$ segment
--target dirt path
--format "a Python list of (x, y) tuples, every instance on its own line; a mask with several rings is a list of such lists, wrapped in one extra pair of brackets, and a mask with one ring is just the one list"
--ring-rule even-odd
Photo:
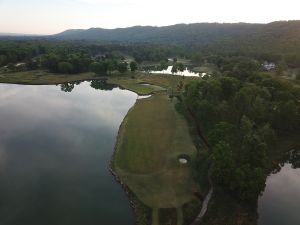
[(199, 225), (201, 221), (205, 215), (207, 211), (209, 202), (210, 202), (211, 198), (213, 194), (213, 184), (211, 178), (211, 171), (212, 165), (210, 165), (210, 168), (208, 174), (208, 178), (210, 186), (210, 189), (204, 200), (202, 204), (202, 207), (200, 212), (193, 222), (192, 221), (191, 225)]
[(152, 225), (159, 225), (159, 214), (158, 213), (159, 209), (157, 208), (153, 208), (152, 211)]
[(205, 215), (207, 211), (208, 205), (213, 193), (213, 187), (212, 186), (210, 190), (209, 191), (209, 192), (205, 198), (204, 202), (203, 202), (201, 211), (200, 212), (196, 218), (192, 223), (191, 225), (199, 225), (201, 221)]
[(177, 211), (177, 225), (183, 225), (183, 214), (182, 207), (180, 207), (176, 209)]

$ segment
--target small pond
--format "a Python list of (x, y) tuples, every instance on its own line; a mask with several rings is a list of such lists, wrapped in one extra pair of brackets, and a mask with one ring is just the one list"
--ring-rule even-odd
[(267, 178), (266, 188), (263, 194), (259, 199), (258, 206), (259, 219), (258, 220), (258, 225), (300, 225), (300, 151), (292, 150), (288, 155), (284, 163), (278, 166), (278, 169)]
[(202, 77), (208, 74), (205, 73), (201, 73), (203, 74), (193, 72), (187, 69), (189, 68), (187, 68), (182, 72), (172, 73), (172, 70), (173, 66), (168, 66), (168, 68), (164, 70), (158, 71), (150, 71), (150, 73), (155, 74), (165, 74), (172, 75), (185, 76), (198, 77)]
[(0, 216), (0, 224), (7, 225), (95, 225), (99, 224), (108, 225), (131, 225), (133, 220), (128, 199), (121, 187), (114, 179), (108, 170), (119, 126), (130, 108), (134, 105), (137, 98), (135, 93), (110, 86), (105, 86), (103, 83), (96, 81), (73, 84), (38, 86), (30, 86), (6, 84), (0, 84)]

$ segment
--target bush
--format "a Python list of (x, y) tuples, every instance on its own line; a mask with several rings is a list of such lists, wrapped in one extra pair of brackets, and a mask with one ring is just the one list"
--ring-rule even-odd
[(128, 64), (126, 62), (122, 62), (118, 64), (118, 70), (120, 73), (124, 73), (127, 72), (128, 68)]

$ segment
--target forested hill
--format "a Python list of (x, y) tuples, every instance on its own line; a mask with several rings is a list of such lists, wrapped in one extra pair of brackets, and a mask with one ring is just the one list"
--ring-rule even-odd
[[(48, 46), (58, 44), (73, 45), (77, 48), (88, 49), (82, 45), (89, 45), (94, 46), (87, 51), (96, 53), (115, 50), (134, 57), (142, 61), (159, 61), (171, 56), (177, 56), (189, 58), (196, 62), (200, 62), (204, 58), (211, 57), (208, 61), (218, 65), (220, 64), (220, 57), (244, 56), (263, 61), (265, 60), (278, 63), (283, 60), (291, 67), (299, 67), (300, 63), (300, 20), (297, 21), (283, 21), (266, 24), (258, 24), (238, 23), (232, 24), (208, 23), (186, 24), (180, 24), (162, 27), (138, 26), (126, 28), (112, 29), (93, 28), (86, 30), (81, 29), (69, 30), (55, 35), (47, 36), (20, 36), (0, 37), (0, 41), (14, 41), (18, 48), (22, 42), (25, 45), (30, 42), (39, 43), (47, 43)], [(9, 55), (5, 46), (10, 43), (2, 42), (4, 55)]]
[(275, 39), (279, 41), (285, 41), (287, 38), (291, 44), (300, 41), (300, 21), (282, 21), (265, 24), (256, 24), (238, 23), (232, 24), (206, 23), (184, 24), (180, 24), (169, 26), (160, 27), (142, 26), (138, 26), (126, 28), (111, 29), (93, 28), (86, 30), (79, 29), (77, 30), (68, 30), (53, 36), (60, 39), (73, 40), (93, 40), (115, 42), (142, 42), (166, 44), (166, 43), (175, 44), (185, 44), (189, 43), (200, 44), (209, 44), (213, 42), (233, 40), (250, 40), (254, 41), (258, 40), (265, 41), (271, 41)]
[(59, 34), (51, 36), (51, 38), (62, 40), (73, 40), (96, 41), (104, 43), (137, 43), (160, 44), (164, 45), (169, 44), (179, 46), (192, 47), (189, 49), (198, 49), (204, 54), (209, 52), (220, 53), (238, 53), (244, 55), (269, 54), (274, 55), (299, 55), (300, 49), (300, 20), (296, 21), (284, 21), (274, 22), (267, 24), (259, 24), (237, 23), (230, 24), (210, 23), (180, 24), (162, 27), (138, 26), (126, 28), (110, 29), (93, 28), (86, 30), (68, 30)]
[(183, 44), (196, 42), (200, 42), (206, 44), (214, 41), (246, 35), (248, 35), (259, 32), (264, 26), (260, 24), (248, 24), (244, 23), (230, 24), (206, 23), (200, 23), (196, 24), (180, 24), (169, 26), (160, 27), (142, 26), (138, 26), (126, 28), (111, 29), (93, 28), (86, 30), (68, 30), (53, 36), (57, 38), (68, 40), (92, 40), (116, 42), (142, 42), (166, 44), (168, 43), (179, 44)]

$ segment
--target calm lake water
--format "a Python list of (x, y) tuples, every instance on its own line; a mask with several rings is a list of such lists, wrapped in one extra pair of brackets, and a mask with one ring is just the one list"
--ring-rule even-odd
[(75, 86), (73, 92), (62, 92), (61, 88), (65, 91), (71, 91), (74, 85), (54, 86), (29, 86), (0, 84), (0, 203), (0, 225), (119, 225), (132, 225), (132, 215), (128, 200), (119, 184), (115, 182), (108, 170), (119, 126), (129, 109), (136, 102), (137, 94), (116, 88), (108, 91), (93, 89), (88, 81)]
[(258, 206), (258, 210), (259, 216), (258, 225), (300, 225), (300, 151), (293, 151), (287, 161), (281, 165), (281, 170), (278, 172), (269, 176), (267, 180), (266, 187), (265, 191), (263, 195), (259, 200)]

